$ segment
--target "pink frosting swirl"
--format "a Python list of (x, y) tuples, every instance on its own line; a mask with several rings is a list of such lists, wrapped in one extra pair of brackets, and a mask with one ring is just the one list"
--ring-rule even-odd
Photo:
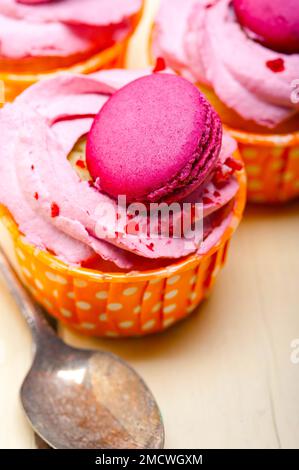
[[(178, 0), (163, 0), (160, 12), (156, 20), (156, 28), (154, 38), (154, 54), (165, 58), (168, 64), (178, 70), (188, 78), (210, 85), (223, 103), (234, 110), (246, 120), (251, 120), (260, 125), (272, 128), (291, 118), (299, 112), (299, 104), (292, 101), (292, 85), (299, 76), (299, 54), (285, 54), (276, 52), (267, 48), (250, 38), (242, 28), (237, 20), (231, 4), (231, 0), (186, 0), (182, 2)], [(175, 17), (177, 22), (171, 21)]]

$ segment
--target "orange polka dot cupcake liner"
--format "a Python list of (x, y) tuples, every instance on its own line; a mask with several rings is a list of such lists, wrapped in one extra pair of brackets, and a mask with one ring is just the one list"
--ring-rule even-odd
[(294, 133), (282, 135), (271, 135), (253, 134), (232, 129), (228, 129), (230, 133), (237, 141), (239, 145), (239, 149), (246, 168), (248, 184), (248, 199), (250, 202), (263, 203), (283, 203), (299, 197), (299, 131)]
[(238, 172), (239, 190), (234, 203), (230, 222), (220, 240), (203, 256), (193, 255), (170, 266), (152, 271), (121, 273), (106, 273), (94, 270), (69, 266), (48, 252), (40, 250), (27, 242), (9, 213), (4, 207), (0, 205), (0, 219), (8, 234), (13, 246), (15, 266), (22, 280), (36, 301), (43, 306), (48, 313), (63, 323), (86, 335), (114, 338), (141, 336), (162, 331), (189, 315), (211, 291), (217, 276), (224, 264), (226, 259), (230, 240), (241, 220), (246, 200), (246, 178), (245, 171)]

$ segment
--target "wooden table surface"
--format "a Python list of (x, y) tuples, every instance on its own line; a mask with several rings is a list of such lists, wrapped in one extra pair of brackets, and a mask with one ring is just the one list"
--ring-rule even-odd
[[(165, 333), (144, 339), (128, 340), (101, 340), (85, 339), (62, 327), (61, 334), (68, 343), (82, 347), (102, 348), (118, 354), (131, 363), (144, 378), (157, 398), (165, 421), (167, 448), (299, 448), (299, 202), (282, 207), (249, 207), (232, 244), (227, 266), (221, 274), (211, 297), (187, 320)], [(23, 414), (18, 396), (20, 385), (32, 360), (32, 348), (30, 334), (14, 303), (0, 278), (0, 448), (35, 448), (35, 442), (33, 434)], [(150, 13), (158, 1), (148, 0), (149, 11), (132, 46), (128, 62), (130, 66), (147, 64), (143, 52), (146, 27), (150, 24)], [(293, 347), (297, 338), (298, 354)]]

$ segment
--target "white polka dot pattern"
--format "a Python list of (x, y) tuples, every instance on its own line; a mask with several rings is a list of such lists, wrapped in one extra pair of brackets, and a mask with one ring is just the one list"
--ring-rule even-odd
[(131, 296), (137, 293), (138, 292), (138, 288), (136, 287), (128, 287), (130, 288), (126, 288), (123, 292), (124, 295), (127, 296)]
[(83, 301), (77, 301), (76, 304), (77, 308), (81, 310), (85, 310), (86, 311), (91, 309), (91, 304), (89, 302)]
[(123, 308), (122, 305), (123, 304), (117, 303), (110, 303), (112, 304), (108, 304), (108, 310), (115, 312), (121, 310)]

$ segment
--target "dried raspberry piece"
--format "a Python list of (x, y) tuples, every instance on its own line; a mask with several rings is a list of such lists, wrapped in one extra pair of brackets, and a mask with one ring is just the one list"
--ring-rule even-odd
[(226, 165), (230, 168), (235, 171), (239, 171), (242, 170), (243, 166), (243, 165), (240, 161), (233, 159), (235, 158), (229, 157), (228, 157), (225, 162), (225, 166)]
[(280, 58), (277, 59), (266, 61), (266, 65), (272, 72), (277, 73), (283, 72), (285, 69), (284, 60)]
[(154, 245), (155, 244), (151, 243), (147, 245), (146, 246), (149, 250), (154, 251)]
[(155, 66), (153, 70), (153, 73), (157, 73), (166, 69), (166, 63), (164, 58), (163, 57), (159, 57), (156, 59), (156, 63)]
[(39, 195), (36, 191), (34, 194), (34, 197), (37, 201), (39, 199)]
[(203, 197), (202, 200), (204, 204), (211, 204), (213, 203), (212, 199), (211, 199), (208, 197)]
[(51, 217), (54, 218), (58, 217), (60, 213), (60, 209), (58, 205), (54, 202), (51, 205)]
[(215, 185), (217, 189), (221, 189), (227, 184), (227, 180), (229, 176), (229, 174), (224, 174), (221, 169), (218, 169), (215, 173), (212, 180), (213, 184)]
[(85, 169), (86, 167), (85, 162), (81, 160), (79, 160), (76, 162), (76, 166), (77, 166), (82, 169)]

